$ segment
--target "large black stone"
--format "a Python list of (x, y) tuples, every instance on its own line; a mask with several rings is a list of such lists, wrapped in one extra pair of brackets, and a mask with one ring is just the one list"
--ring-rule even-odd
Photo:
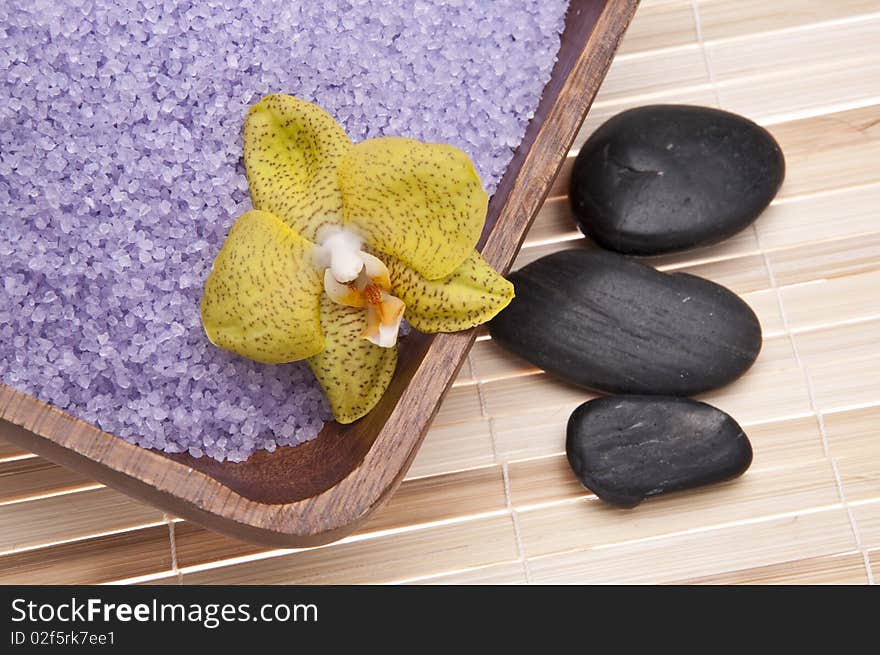
[(784, 179), (785, 165), (781, 149), (769, 132), (745, 118), (716, 109), (690, 106), (658, 105), (637, 108), (620, 113), (601, 126), (582, 147), (574, 165), (570, 185), (571, 205), (584, 233), (601, 246), (624, 254), (649, 255), (684, 250), (719, 242), (748, 226), (768, 206)]
[(608, 396), (586, 402), (575, 410), (568, 423), (566, 449), (568, 461), (583, 485), (604, 501), (620, 507), (634, 507), (647, 497), (728, 479), (742, 474), (752, 462), (751, 444), (741, 428), (729, 415), (707, 404), (683, 398), (648, 396)]
[(557, 252), (537, 260), (509, 276), (515, 287), (516, 297), (489, 325), (490, 334), (499, 343), (548, 372), (579, 386), (614, 393), (634, 393), (685, 396), (711, 390), (733, 381), (750, 367), (761, 349), (761, 327), (754, 313), (739, 297), (720, 285), (685, 273), (665, 274), (638, 262), (605, 251), (577, 249)]

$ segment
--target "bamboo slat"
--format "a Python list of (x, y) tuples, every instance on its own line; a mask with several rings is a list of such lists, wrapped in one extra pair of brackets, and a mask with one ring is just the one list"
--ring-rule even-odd
[(18, 501), (37, 495), (61, 493), (97, 486), (94, 482), (64, 468), (38, 457), (0, 462), (0, 504)]
[(789, 325), (795, 330), (809, 328), (827, 324), (876, 317), (880, 314), (880, 296), (877, 292), (880, 281), (880, 270), (838, 278), (820, 278), (804, 284), (782, 288), (780, 292), (788, 319)]
[(858, 552), (803, 559), (725, 573), (681, 581), (682, 584), (697, 585), (794, 585), (803, 584), (848, 585), (865, 584), (867, 580), (864, 557)]
[(764, 521), (672, 535), (667, 537), (627, 543), (614, 547), (575, 551), (529, 560), (532, 582), (541, 584), (602, 583), (626, 584), (631, 583), (660, 584), (678, 582), (709, 575), (727, 573), (786, 562), (794, 562), (855, 550), (846, 512), (841, 508), (832, 508), (824, 511), (785, 516)]
[(769, 262), (773, 270), (776, 284), (782, 286), (802, 283), (817, 279), (841, 278), (862, 273), (876, 272), (880, 267), (880, 259), (876, 256), (880, 249), (880, 234), (867, 234), (830, 242), (819, 242), (767, 253)]
[[(880, 500), (875, 498), (871, 501), (863, 504), (855, 504), (852, 508), (852, 512), (860, 534), (861, 543), (865, 548), (874, 549), (880, 549)], [(872, 553), (870, 559), (873, 565), (872, 567), (875, 572), (877, 571), (876, 565), (878, 558), (877, 553)]]
[(618, 56), (612, 63), (605, 81), (596, 98), (596, 102), (603, 103), (617, 101), (634, 96), (645, 98), (672, 88), (708, 85), (711, 81), (704, 63), (702, 50), (698, 44), (693, 43), (676, 48), (653, 51), (650, 56), (645, 56), (640, 53)]
[(871, 500), (880, 497), (880, 471), (878, 471), (877, 463), (880, 456), (880, 442), (875, 441), (873, 447), (864, 449), (856, 455), (845, 457), (837, 457), (836, 462), (845, 491), (847, 501), (851, 503), (863, 500)]
[(876, 14), (880, 10), (875, 0), (837, 0), (830, 2), (823, 0), (776, 0), (770, 3), (760, 0), (699, 0), (699, 10), (703, 37), (707, 40), (738, 37), (769, 31), (791, 29), (836, 20), (857, 18), (869, 14)]
[(124, 578), (170, 572), (172, 568), (168, 525), (161, 525), (140, 530), (121, 532), (92, 539), (77, 541), (0, 556), (0, 584), (98, 584)]
[(691, 0), (676, 0), (678, 1), (656, 4), (642, 4), (619, 47), (617, 56), (637, 52), (641, 52), (695, 43), (697, 36)]
[(447, 585), (451, 584), (466, 585), (481, 585), (485, 584), (498, 585), (525, 584), (526, 580), (524, 565), (520, 562), (509, 562), (427, 578), (418, 578), (408, 581), (409, 584), (428, 584)]
[[(824, 194), (796, 197), (783, 202), (775, 202), (761, 215), (761, 219), (755, 225), (762, 247), (769, 251), (781, 248), (797, 248), (817, 242), (829, 241), (874, 234), (880, 231), (880, 224), (877, 220), (875, 208), (880, 201), (880, 183), (863, 186), (841, 188)], [(827, 220), (830, 215), (834, 220)]]
[[(810, 115), (828, 113), (828, 108), (870, 104), (876, 103), (880, 93), (876, 76), (872, 73), (877, 70), (878, 57), (820, 63), (811, 67), (772, 73), (751, 79), (732, 79), (718, 84), (718, 98), (725, 109), (750, 116), (754, 120), (766, 124), (775, 124), (789, 120), (790, 116), (799, 114)], [(804, 79), (809, 79), (811, 84), (804, 84)]]
[[(701, 398), (731, 413), (749, 434), (756, 455), (751, 470), (739, 480), (649, 500), (633, 511), (608, 510), (572, 476), (564, 457), (564, 433), (570, 411), (592, 395), (559, 382), (498, 346), (483, 331), (447, 397), (405, 481), (386, 508), (349, 539), (313, 550), (276, 551), (224, 537), (182, 520), (173, 524), (180, 575), (172, 566), (168, 524), (161, 513), (0, 441), (0, 583), (148, 581), (154, 583), (331, 583), (400, 582), (424, 584), (631, 583), (742, 584), (866, 583), (880, 572), (880, 242), (880, 76), (880, 9), (875, 0), (779, 0), (644, 0), (571, 153), (605, 120), (629, 107), (662, 101), (715, 105), (747, 115), (768, 127), (786, 153), (787, 177), (781, 193), (752, 228), (717, 246), (645, 260), (660, 269), (701, 275), (731, 288), (752, 306), (762, 322), (766, 342), (757, 363), (740, 381)], [(593, 247), (576, 228), (565, 196), (573, 157), (568, 158), (514, 265), (514, 269), (561, 248)]]
[(813, 380), (814, 393), (817, 404), (822, 410), (827, 411), (859, 404), (877, 402), (877, 394), (880, 387), (880, 352), (868, 357), (847, 361), (845, 367), (838, 362), (828, 362), (810, 367), (810, 376)]
[[(716, 405), (738, 417), (743, 422), (767, 421), (775, 418), (802, 414), (810, 410), (807, 388), (802, 373), (792, 360), (792, 367), (780, 368), (778, 363), (766, 366), (759, 360), (746, 376), (722, 389), (702, 395), (698, 398)], [(543, 373), (499, 380), (482, 385), (483, 396), (490, 413), (496, 420), (496, 436), (499, 432), (497, 421), (509, 417), (521, 417), (529, 415), (535, 407), (545, 411), (558, 408), (568, 412), (594, 395), (553, 379)], [(754, 401), (759, 397), (764, 401), (758, 404)]]
[(880, 427), (880, 404), (864, 408), (847, 411), (824, 413), (823, 419), (831, 454), (838, 457), (856, 455), (877, 448), (878, 425)]
[(771, 126), (771, 131), (777, 139), (786, 155), (787, 169), (785, 182), (780, 192), (781, 197), (786, 197), (866, 184), (876, 183), (880, 174), (880, 168), (870, 165), (880, 157), (880, 105), (876, 105), (812, 117)]
[[(573, 151), (577, 151), (583, 143), (600, 125), (613, 116), (628, 109), (647, 104), (685, 104), (709, 106), (714, 106), (717, 102), (717, 92), (708, 81), (697, 85), (680, 87), (664, 87), (662, 90), (645, 95), (616, 97), (606, 100), (600, 95), (594, 104), (573, 144)], [(558, 193), (558, 189), (553, 190)]]
[(877, 56), (876, 45), (880, 36), (880, 12), (864, 17), (860, 20), (832, 23), (813, 23), (785, 35), (786, 48), (779, 48), (779, 33), (763, 32), (745, 35), (738, 39), (706, 40), (706, 52), (715, 81), (721, 84), (729, 78), (749, 78), (765, 74), (768, 69), (768, 62), (772, 62), (774, 75), (785, 70), (806, 68), (819, 65), (826, 66), (836, 60), (853, 61)]
[(494, 462), (494, 451), (488, 421), (482, 419), (450, 426), (434, 425), (425, 441), (408, 473), (409, 477), (432, 475), (442, 472), (488, 465)]
[(550, 554), (572, 548), (585, 548), (659, 537), (669, 534), (756, 519), (760, 517), (834, 505), (838, 499), (832, 468), (826, 460), (786, 468), (749, 472), (742, 478), (703, 489), (660, 497), (644, 503), (635, 511), (613, 509), (595, 499), (588, 498), (520, 512), (519, 522), (524, 550), (528, 557)]
[(0, 553), (44, 546), (63, 541), (69, 541), (163, 523), (163, 516), (160, 511), (131, 499), (106, 487), (81, 492), (48, 497), (0, 506)]
[[(184, 573), (188, 584), (306, 584), (319, 582), (325, 584), (353, 584), (395, 582), (426, 575), (443, 573), (455, 568), (464, 569), (517, 559), (512, 520), (507, 516), (496, 516), (457, 524), (422, 529), (364, 541), (348, 541), (320, 548), (249, 561), (220, 568)], [(181, 567), (185, 570), (186, 562), (181, 558)]]
[(481, 408), (480, 399), (477, 389), (472, 385), (460, 385), (451, 389), (447, 395), (432, 425), (441, 427), (468, 420), (470, 418), (481, 416)]
[[(453, 519), (464, 516), (505, 510), (506, 502), (502, 472), (500, 466), (491, 466), (447, 474), (414, 479), (407, 482), (389, 502), (390, 511), (380, 513), (371, 519), (361, 528), (360, 532), (379, 531)], [(441, 497), (444, 502), (437, 502)]]

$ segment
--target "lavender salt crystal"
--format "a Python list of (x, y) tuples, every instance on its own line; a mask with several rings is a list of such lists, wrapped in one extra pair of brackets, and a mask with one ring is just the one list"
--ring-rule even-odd
[(386, 134), (454, 144), (470, 154), (488, 191), (495, 189), (536, 107), (555, 60), (567, 2), (560, 0), (445, 0), (256, 1), (243, 8), (237, 0), (179, 2), (168, 0), (3, 0), (0, 11), (0, 207), (0, 381), (142, 447), (241, 462), (257, 449), (270, 450), (314, 438), (331, 415), (319, 386), (304, 363), (264, 366), (219, 349), (208, 343), (200, 322), (199, 303), (207, 273), (233, 221), (251, 207), (242, 162), (242, 123), (248, 106), (269, 92), (289, 93), (321, 105), (341, 123), (355, 141)]

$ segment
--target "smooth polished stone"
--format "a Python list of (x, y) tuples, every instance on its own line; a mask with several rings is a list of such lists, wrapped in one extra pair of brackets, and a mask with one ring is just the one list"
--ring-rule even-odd
[(731, 291), (711, 281), (683, 273), (667, 274), (608, 251), (577, 249), (557, 252), (535, 261), (510, 275), (517, 297), (488, 325), (493, 340), (549, 373), (581, 387), (607, 392), (687, 396), (715, 389), (736, 380), (753, 364), (762, 346), (761, 327), (752, 309)]
[(607, 396), (586, 402), (575, 410), (568, 423), (566, 449), (569, 463), (582, 484), (601, 499), (615, 506), (629, 508), (638, 505), (643, 499), (672, 491), (700, 486), (732, 478), (742, 474), (752, 462), (752, 450), (749, 440), (735, 420), (722, 411), (707, 404), (684, 398), (648, 396)]
[(583, 232), (602, 247), (626, 254), (653, 255), (685, 250), (720, 242), (750, 225), (774, 198), (785, 176), (785, 162), (779, 145), (768, 131), (742, 116), (712, 108), (678, 105), (658, 105), (635, 108), (618, 114), (602, 125), (581, 148), (572, 171), (570, 190), (571, 206)]

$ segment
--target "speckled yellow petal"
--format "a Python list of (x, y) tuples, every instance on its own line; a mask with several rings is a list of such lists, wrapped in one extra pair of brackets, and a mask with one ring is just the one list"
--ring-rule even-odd
[(202, 320), (207, 336), (215, 345), (260, 362), (281, 363), (304, 359), (319, 352), (324, 345), (319, 315), (319, 304), (323, 289), (321, 278), (312, 263), (314, 245), (299, 236), (277, 217), (267, 212), (254, 210), (241, 216), (233, 226), (215, 261), (206, 283), (201, 303)]
[(342, 423), (351, 423), (369, 412), (381, 398), (393, 375), (397, 360), (397, 347), (385, 348), (372, 344), (361, 336), (367, 328), (367, 311), (337, 304), (325, 296), (321, 297), (321, 321), (326, 339), (326, 346), (324, 350), (308, 359), (308, 363), (324, 390), (336, 420)]
[(337, 182), (337, 169), (343, 155), (353, 146), (342, 127), (325, 111), (313, 104), (288, 95), (274, 94), (265, 97), (250, 109), (244, 125), (244, 159), (252, 200), (255, 208), (275, 213), (304, 238), (315, 241), (317, 229), (327, 223), (342, 224), (342, 201)]
[(488, 199), (469, 157), (459, 149), (445, 144), (426, 144), (401, 137), (382, 137), (358, 143), (343, 157), (339, 170), (339, 184), (342, 192), (346, 224), (354, 226), (371, 247), (401, 260), (429, 279), (441, 278), (450, 274), (466, 259), (477, 243), (485, 220)]
[(392, 258), (386, 257), (392, 283), (392, 290), (406, 305), (404, 318), (420, 331), (432, 333), (458, 331), (474, 327), (489, 320), (505, 307), (514, 296), (514, 287), (510, 282), (498, 274), (475, 250), (450, 276), (437, 280), (427, 280), (403, 263)]

